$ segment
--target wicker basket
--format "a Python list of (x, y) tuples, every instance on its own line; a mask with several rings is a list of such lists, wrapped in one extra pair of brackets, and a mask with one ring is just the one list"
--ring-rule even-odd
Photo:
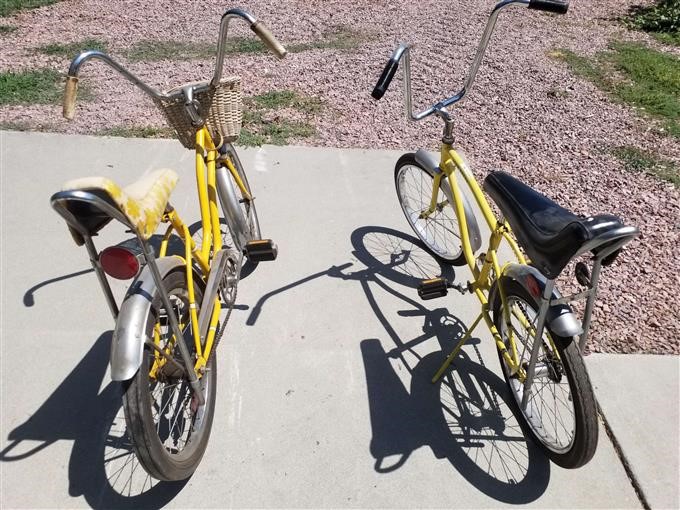
[[(200, 103), (199, 114), (206, 122), (206, 126), (212, 135), (216, 137), (215, 143), (219, 143), (220, 136), (224, 142), (233, 142), (239, 135), (242, 123), (242, 98), (239, 77), (231, 77), (223, 80), (215, 87), (203, 92), (195, 93), (194, 98)], [(188, 149), (194, 150), (196, 129), (192, 124), (191, 119), (185, 109), (182, 98), (171, 101), (160, 99), (153, 100), (163, 112), (170, 126), (174, 128), (182, 145)], [(167, 93), (172, 93), (188, 85), (198, 85), (206, 82), (197, 82), (172, 89)]]

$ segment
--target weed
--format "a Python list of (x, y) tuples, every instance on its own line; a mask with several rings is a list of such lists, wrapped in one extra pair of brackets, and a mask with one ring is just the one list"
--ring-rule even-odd
[(26, 9), (32, 9), (56, 3), (58, 0), (2, 0), (0, 3), (0, 17), (8, 16), (18, 11)]
[(107, 51), (107, 42), (95, 39), (84, 39), (86, 40), (65, 44), (53, 43), (36, 48), (38, 51), (47, 55), (55, 56), (59, 56), (70, 59), (79, 53), (86, 50), (90, 50)]
[(669, 182), (673, 183), (676, 187), (680, 187), (680, 169), (676, 164), (671, 161), (663, 159), (652, 153), (629, 146), (623, 146), (612, 149), (612, 154), (622, 161), (628, 170), (636, 172), (643, 172)]
[[(181, 60), (209, 59), (214, 57), (216, 53), (215, 43), (209, 42), (149, 41), (151, 40), (137, 42), (127, 53), (129, 60), (136, 61)], [(295, 43), (287, 44), (286, 47), (289, 53), (297, 53), (317, 49), (355, 49), (366, 37), (356, 32), (344, 28), (340, 28), (324, 35), (322, 39), (304, 43)], [(250, 37), (228, 39), (225, 47), (225, 54), (242, 54), (265, 53), (269, 51), (261, 40)]]
[(244, 127), (241, 132), (239, 143), (248, 146), (270, 143), (276, 145), (286, 145), (291, 138), (307, 138), (312, 137), (317, 133), (314, 127), (310, 122), (285, 119), (278, 115), (267, 115), (267, 112), (284, 108), (291, 108), (303, 113), (309, 118), (323, 109), (323, 102), (318, 99), (304, 96), (292, 90), (273, 91), (250, 98), (246, 102), (243, 121)]
[(680, 60), (671, 55), (651, 49), (641, 44), (616, 42), (610, 45), (610, 50), (599, 53), (591, 58), (580, 56), (568, 50), (558, 50), (550, 54), (566, 62), (575, 73), (591, 81), (615, 99), (633, 106), (660, 120), (664, 130), (673, 136), (680, 137)]
[(630, 27), (649, 32), (675, 34), (676, 39), (680, 33), (680, 2), (677, 0), (660, 0), (654, 5), (645, 7), (637, 5), (632, 6), (629, 11), (629, 15), (623, 19), (624, 23)]
[(279, 91), (274, 91), (255, 96), (246, 102), (251, 103), (256, 107), (270, 109), (285, 108), (294, 108), (306, 114), (312, 114), (320, 112), (323, 108), (323, 101), (317, 98), (303, 96), (292, 90), (283, 90)]
[(0, 35), (4, 35), (9, 34), (14, 32), (18, 29), (16, 26), (10, 25), (0, 24)]
[(0, 105), (13, 104), (55, 103), (60, 100), (62, 92), (61, 76), (57, 71), (49, 69), (34, 70), (19, 72), (4, 72), (0, 73)]
[[(216, 43), (201, 42), (157, 41), (147, 40), (136, 43), (127, 53), (127, 57), (133, 61), (185, 60), (202, 60), (214, 58), (216, 54)], [(228, 41), (225, 47), (225, 54), (250, 53), (260, 53), (268, 51), (261, 41), (251, 38), (236, 38)]]

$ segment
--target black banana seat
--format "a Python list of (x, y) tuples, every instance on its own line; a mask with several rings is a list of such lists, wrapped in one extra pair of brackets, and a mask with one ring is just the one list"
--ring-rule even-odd
[(525, 251), (534, 266), (548, 278), (555, 279), (573, 257), (586, 251), (592, 251), (594, 255), (604, 258), (603, 264), (611, 263), (622, 246), (638, 234), (637, 228), (625, 226), (617, 216), (603, 214), (584, 218), (574, 214), (505, 172), (493, 171), (486, 177), (483, 188), (498, 206), (512, 229), (520, 245)]

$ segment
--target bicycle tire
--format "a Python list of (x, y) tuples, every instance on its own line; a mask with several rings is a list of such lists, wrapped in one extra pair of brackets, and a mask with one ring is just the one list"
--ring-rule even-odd
[[(444, 186), (448, 185), (446, 179), (442, 180), (438, 194), (438, 204), (447, 203), (443, 207), (427, 218), (419, 218), (420, 213), (429, 207), (432, 194), (434, 175), (432, 171), (425, 168), (417, 162), (414, 153), (408, 153), (401, 156), (395, 166), (394, 178), (397, 195), (401, 208), (409, 224), (417, 236), (424, 244), (429, 252), (439, 260), (452, 265), (465, 265), (465, 257), (459, 233), (460, 229), (453, 205), (450, 190), (445, 190)], [(441, 227), (442, 232), (438, 232), (437, 226)]]
[[(518, 378), (511, 375), (500, 351), (498, 353), (504, 378), (510, 393), (515, 397), (511, 401), (516, 415), (532, 439), (554, 463), (564, 468), (573, 469), (585, 465), (594, 455), (598, 441), (598, 428), (597, 407), (593, 389), (583, 359), (574, 339), (557, 336), (546, 323), (543, 345), (536, 363), (537, 375), (534, 379), (526, 410), (521, 409), (523, 385)], [(509, 278), (504, 278), (498, 283), (503, 286), (509, 309), (513, 308), (530, 321), (535, 321), (538, 314), (538, 303), (521, 284)], [(494, 322), (505, 344), (509, 347), (506, 321), (504, 320), (500, 296), (493, 303)], [(533, 343), (533, 337), (525, 326), (517, 344), (518, 354), (527, 366)], [(571, 408), (573, 419), (571, 425), (564, 423), (560, 408)], [(569, 442), (557, 438), (560, 426), (566, 431), (571, 426)], [(552, 407), (538, 400), (551, 395), (556, 399)], [(559, 357), (555, 357), (550, 343), (545, 341), (547, 331)], [(512, 326), (513, 330), (518, 330), (519, 319)], [(542, 375), (538, 376), (538, 367), (542, 367)], [(554, 410), (553, 420), (547, 414)], [(568, 388), (568, 394), (564, 395), (564, 387)]]
[[(250, 240), (261, 238), (261, 232), (254, 200), (246, 200), (243, 196), (241, 190), (236, 183), (232, 174), (227, 170), (227, 179), (230, 180), (233, 191), (236, 195), (236, 200), (240, 203), (241, 217), (238, 221), (242, 222), (245, 227), (246, 242)], [(226, 144), (221, 153), (229, 156), (234, 166), (249, 195), (253, 197), (246, 173), (235, 149), (232, 144)], [(242, 253), (245, 247), (245, 242), (239, 239), (239, 233), (234, 231), (235, 227), (227, 220), (227, 224), (230, 232), (232, 245)], [(224, 201), (225, 195), (225, 190), (221, 190), (220, 195), (220, 203), (224, 219), (229, 218)], [(249, 264), (256, 266), (257, 262), (249, 261)]]
[[(198, 406), (192, 395), (191, 387), (185, 378), (162, 372), (152, 378), (150, 371), (155, 351), (145, 346), (141, 366), (133, 378), (124, 383), (123, 404), (127, 428), (132, 440), (134, 450), (141, 465), (154, 478), (166, 481), (183, 480), (191, 476), (199, 464), (206, 449), (214, 417), (216, 385), (216, 351), (212, 353), (200, 382), (206, 401), (203, 406)], [(174, 308), (179, 311), (178, 318), (180, 324), (186, 323), (189, 311), (186, 275), (183, 269), (168, 274), (163, 281)], [(161, 329), (161, 346), (172, 336), (167, 320), (163, 321), (164, 306), (157, 291), (153, 298), (145, 335), (152, 340), (157, 323)], [(195, 297), (198, 304), (202, 301), (202, 290), (195, 284)], [(175, 346), (173, 357), (180, 361), (179, 349)], [(192, 341), (186, 343), (192, 353), (196, 351)]]

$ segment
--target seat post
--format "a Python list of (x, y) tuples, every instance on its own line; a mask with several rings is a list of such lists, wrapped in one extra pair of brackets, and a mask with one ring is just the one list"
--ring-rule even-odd
[(99, 255), (93, 242), (91, 236), (87, 235), (88, 236), (83, 236), (90, 260), (92, 266), (96, 274), (105, 296), (110, 310), (113, 316), (114, 320), (118, 318), (119, 310), (117, 304), (106, 276), (99, 260)]
[(525, 410), (527, 405), (530, 390), (535, 374), (535, 366), (542, 343), (543, 332), (546, 320), (547, 314), (555, 283), (554, 279), (547, 279), (546, 284), (541, 297), (536, 327), (536, 333), (526, 376), (521, 404), (521, 409)]
[(579, 340), (579, 350), (583, 353), (588, 337), (588, 335), (594, 303), (597, 295), (597, 289), (602, 261), (602, 257), (597, 257), (594, 261), (591, 273), (590, 284), (591, 291), (588, 297), (584, 313), (582, 326), (583, 331)]

